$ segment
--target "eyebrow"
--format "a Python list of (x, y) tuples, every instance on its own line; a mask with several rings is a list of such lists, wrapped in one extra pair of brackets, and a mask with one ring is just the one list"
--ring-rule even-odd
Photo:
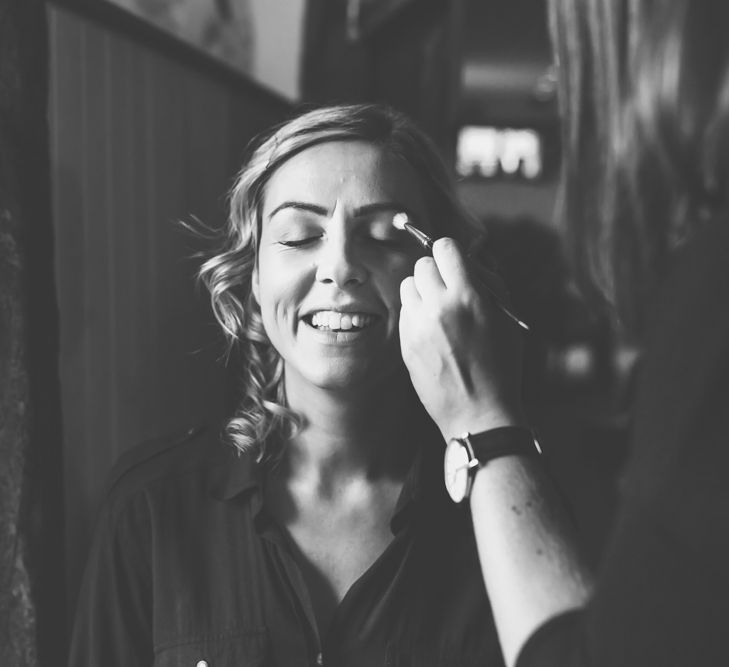
[(279, 212), (284, 209), (291, 208), (297, 210), (308, 211), (320, 215), (324, 215), (327, 213), (327, 209), (321, 206), (309, 203), (296, 201), (285, 201), (277, 206), (268, 216), (269, 221)]
[[(377, 203), (367, 204), (357, 208), (353, 211), (354, 217), (359, 217), (374, 213), (386, 211), (391, 211), (394, 213), (402, 211), (409, 215), (411, 214), (409, 207), (404, 206), (397, 202), (375, 202)], [(289, 208), (313, 213), (319, 215), (325, 215), (329, 212), (327, 208), (316, 204), (298, 201), (284, 201), (276, 207), (268, 216), (269, 220), (282, 210)]]

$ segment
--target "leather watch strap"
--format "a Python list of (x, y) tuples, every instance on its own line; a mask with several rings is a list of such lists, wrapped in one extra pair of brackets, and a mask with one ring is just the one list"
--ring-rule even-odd
[(501, 457), (511, 455), (538, 456), (541, 452), (532, 432), (528, 428), (509, 426), (492, 429), (474, 434), (469, 434), (467, 439), (472, 449), (474, 456), (482, 466), (489, 461)]

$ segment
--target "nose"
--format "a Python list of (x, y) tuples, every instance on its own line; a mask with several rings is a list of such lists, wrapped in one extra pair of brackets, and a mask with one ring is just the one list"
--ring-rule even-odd
[(340, 287), (349, 287), (362, 284), (366, 281), (368, 274), (368, 269), (357, 253), (346, 233), (338, 233), (334, 232), (327, 235), (321, 246), (317, 257), (316, 278), (319, 282), (326, 284), (334, 284)]

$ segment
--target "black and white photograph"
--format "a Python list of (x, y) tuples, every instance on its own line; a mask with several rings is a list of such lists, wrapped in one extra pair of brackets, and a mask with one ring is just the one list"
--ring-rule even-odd
[(7, 667), (718, 667), (729, 665), (729, 78), (729, 3), (716, 0), (0, 0), (0, 666)]

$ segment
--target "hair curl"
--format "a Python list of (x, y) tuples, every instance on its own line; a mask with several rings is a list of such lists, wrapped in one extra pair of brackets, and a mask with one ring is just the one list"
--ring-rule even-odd
[(432, 141), (419, 130), (408, 117), (386, 106), (369, 104), (322, 107), (308, 111), (282, 124), (254, 141), (250, 157), (238, 174), (229, 193), (229, 214), (225, 226), (221, 229), (218, 247), (199, 269), (199, 278), (209, 291), (213, 312), (226, 337), (228, 356), (235, 350), (242, 360), (239, 388), (242, 398), (225, 428), (225, 436), (242, 452), (254, 452), (258, 461), (275, 460), (281, 452), (282, 444), (301, 427), (301, 418), (287, 406), (283, 380), (284, 373), (282, 360), (266, 335), (259, 307), (252, 293), (252, 278), (256, 262), (262, 222), (262, 206), (266, 186), (273, 173), (285, 162), (307, 148), (330, 141), (364, 141), (381, 147), (410, 165), (419, 179), (436, 236), (448, 235), (466, 242), (476, 228), (456, 198), (450, 174)]

